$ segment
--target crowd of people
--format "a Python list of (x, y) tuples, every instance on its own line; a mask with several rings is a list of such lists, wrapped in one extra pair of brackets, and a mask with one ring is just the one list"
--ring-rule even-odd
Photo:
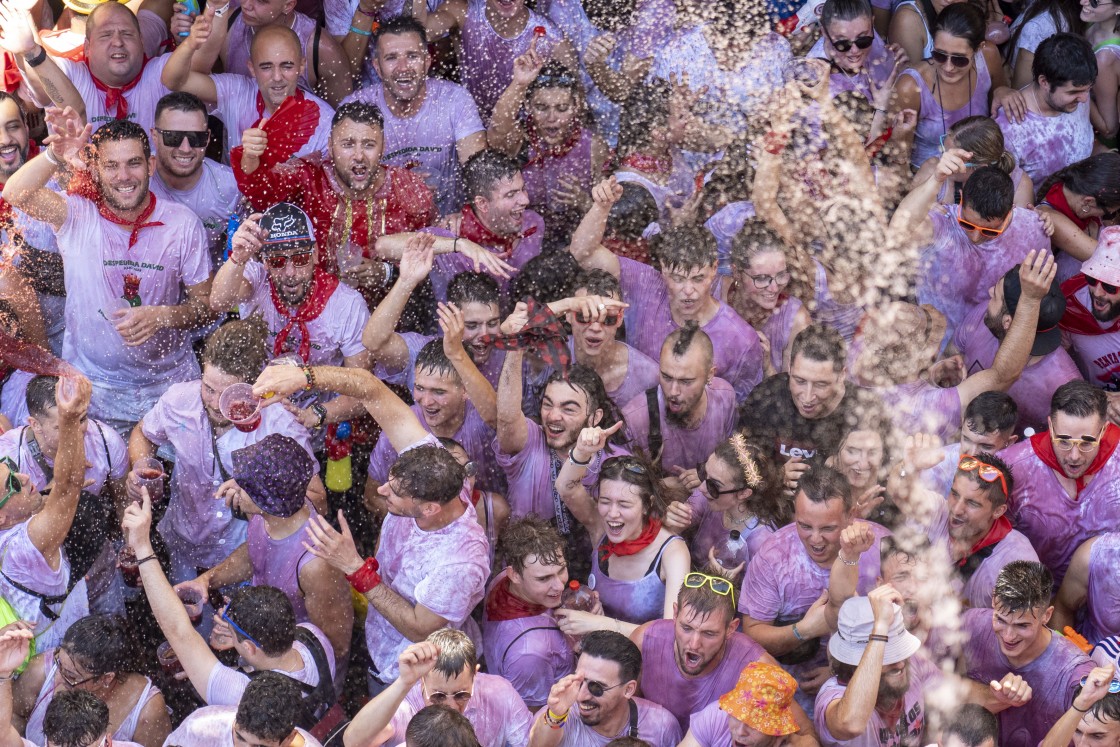
[(1120, 3), (1104, 0), (622, 0), (0, 0), (0, 747), (332, 747), (924, 747), (1120, 747), (1120, 165)]

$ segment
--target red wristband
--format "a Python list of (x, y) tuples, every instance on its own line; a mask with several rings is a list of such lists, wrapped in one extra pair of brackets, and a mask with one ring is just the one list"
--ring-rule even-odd
[(381, 578), (378, 572), (379, 564), (377, 560), (371, 557), (366, 559), (362, 566), (354, 572), (345, 577), (350, 584), (358, 593), (365, 594), (377, 586), (381, 583)]

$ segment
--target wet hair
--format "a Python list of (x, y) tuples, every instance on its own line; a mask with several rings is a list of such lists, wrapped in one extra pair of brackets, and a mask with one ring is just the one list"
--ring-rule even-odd
[(967, 747), (980, 747), (991, 739), (993, 745), (999, 744), (999, 724), (998, 717), (979, 704), (970, 703), (958, 706), (943, 728), (940, 744), (947, 744), (950, 736), (955, 736)]
[(479, 303), (485, 305), (500, 305), (500, 288), (493, 276), (485, 273), (469, 271), (456, 274), (450, 281), (447, 290), (447, 300), (461, 309), (468, 303)]
[(1011, 613), (1040, 609), (1044, 610), (1050, 605), (1053, 591), (1053, 577), (1049, 569), (1039, 562), (1019, 560), (1007, 564), (997, 576), (993, 590), (993, 606)]
[(457, 498), (462, 489), (465, 473), (463, 466), (444, 448), (432, 445), (425, 445), (410, 449), (401, 454), (391, 468), (388, 479), (397, 481), (399, 487), (394, 489), (403, 497), (409, 497), (421, 502), (433, 502), (444, 505)]
[(685, 325), (675, 330), (667, 336), (661, 347), (661, 353), (663, 357), (668, 350), (674, 358), (679, 359), (687, 354), (694, 346), (701, 349), (705, 372), (710, 369), (714, 358), (714, 349), (710, 337), (699, 326), (695, 320), (689, 320)]
[(29, 381), (25, 393), (25, 400), (29, 416), (39, 419), (45, 415), (48, 409), (57, 407), (56, 389), (59, 378), (55, 376), (39, 375)]
[(574, 288), (577, 292), (582, 289), (586, 291), (588, 295), (610, 297), (622, 300), (621, 286), (619, 280), (608, 272), (600, 269), (592, 269), (583, 273), (577, 278)]
[(973, 153), (971, 161), (993, 166), (1009, 175), (1015, 170), (1017, 163), (1014, 155), (1006, 149), (1005, 140), (1002, 131), (993, 119), (987, 116), (977, 115), (965, 118), (950, 126), (948, 131), (957, 147)]
[(1006, 505), (1010, 494), (1014, 491), (1014, 481), (1010, 467), (1000, 458), (993, 454), (982, 452), (975, 455), (976, 459), (1000, 471), (1004, 477), (1007, 485), (1007, 494), (1004, 493), (1002, 483), (997, 479), (991, 482), (981, 479), (977, 470), (967, 471), (958, 468), (955, 477), (966, 477), (978, 486), (992, 504), (993, 509)]
[(423, 346), (417, 355), (414, 366), (416, 372), (429, 374), (452, 379), (461, 387), (463, 382), (458, 372), (444, 351), (442, 338), (436, 338), (431, 340)]
[(679, 226), (658, 234), (651, 239), (652, 264), (659, 270), (671, 272), (675, 270), (689, 271), (708, 268), (716, 264), (718, 256), (717, 244), (713, 235), (701, 226)]
[(870, 19), (873, 15), (872, 6), (868, 0), (826, 0), (821, 8), (820, 15), (820, 28), (827, 30), (834, 21), (848, 21), (866, 17)]
[(574, 293), (574, 284), (582, 270), (572, 255), (567, 252), (552, 252), (540, 254), (525, 263), (509, 284), (508, 297), (512, 304), (531, 297), (541, 303), (547, 303), (571, 297)]
[(471, 156), (463, 166), (462, 175), (464, 190), (468, 203), (479, 197), (490, 199), (500, 181), (511, 178), (520, 173), (520, 166), (516, 160), (497, 150), (490, 148), (486, 148)]
[(624, 736), (626, 737), (617, 737), (606, 744), (605, 747), (652, 747), (651, 743), (636, 737)]
[(640, 184), (632, 182), (622, 182), (622, 196), (612, 205), (607, 219), (606, 236), (622, 240), (635, 241), (642, 238), (647, 228), (658, 220), (659, 213), (656, 201), (648, 189)]
[(786, 256), (786, 246), (779, 236), (762, 221), (758, 219), (747, 219), (740, 230), (732, 239), (730, 257), (732, 266), (735, 270), (746, 271), (751, 265), (752, 259), (762, 254), (776, 253)]
[(202, 362), (244, 382), (253, 382), (270, 360), (270, 351), (266, 345), (268, 331), (265, 323), (261, 317), (255, 316), (246, 319), (235, 320), (222, 325), (207, 338), (203, 349)]
[(665, 81), (656, 80), (650, 83), (635, 86), (621, 107), (617, 151), (618, 157), (622, 158), (644, 150), (652, 143), (652, 138), (654, 130), (667, 128), (670, 114), (670, 87)]
[(1026, 5), (1007, 43), (1008, 57), (1017, 49), (1019, 40), (1028, 23), (1044, 14), (1048, 14), (1055, 29), (1067, 29), (1076, 34), (1083, 34), (1087, 25), (1080, 17), (1080, 5), (1078, 0), (1034, 0)]
[(583, 89), (577, 74), (558, 61), (550, 60), (543, 65), (536, 78), (529, 85), (523, 100), (528, 101), (536, 91), (555, 88), (569, 91), (577, 104), (581, 103), (584, 99)]
[(374, 105), (359, 101), (349, 101), (339, 106), (332, 118), (331, 124), (332, 130), (345, 120), (349, 120), (358, 124), (375, 127), (380, 130), (384, 130), (384, 120), (381, 111)]
[(1043, 40), (1036, 49), (1032, 64), (1032, 74), (1035, 82), (1039, 82), (1041, 77), (1045, 77), (1048, 85), (1053, 89), (1069, 84), (1076, 86), (1087, 86), (1094, 82), (1099, 72), (1092, 47), (1084, 37), (1079, 34), (1060, 32)]
[[(970, 208), (984, 220), (1004, 220), (1014, 207), (1014, 184), (1008, 174), (994, 166), (983, 166), (974, 170), (965, 182), (962, 191), (962, 204)], [(959, 3), (950, 7), (967, 7)]]
[[(227, 616), (253, 638), (264, 653), (269, 656), (279, 656), (293, 647), (296, 634), (296, 619), (290, 599), (282, 590), (271, 586), (247, 586), (236, 589), (227, 608)], [(233, 632), (239, 641), (244, 641), (245, 637), (234, 629)]]
[(622, 684), (638, 680), (641, 674), (642, 658), (640, 649), (627, 637), (619, 633), (611, 631), (598, 630), (587, 634), (582, 638), (581, 655), (614, 662), (619, 665)]
[(604, 461), (600, 470), (599, 485), (606, 481), (618, 481), (637, 488), (643, 511), (643, 516), (658, 518), (664, 516), (667, 503), (662, 494), (664, 487), (659, 477), (657, 467), (639, 455), (612, 456)]
[(158, 100), (155, 112), (155, 121), (166, 111), (177, 111), (187, 113), (201, 113), (205, 121), (209, 113), (203, 101), (193, 94), (182, 91), (176, 91), (165, 95)]
[(16, 104), (18, 114), (20, 121), (26, 125), (26, 113), (20, 100), (15, 96), (5, 91), (0, 90), (0, 103), (10, 100)]
[(542, 394), (553, 383), (562, 382), (581, 392), (587, 400), (588, 417), (600, 408), (603, 412), (601, 420), (596, 425), (601, 428), (609, 428), (619, 421), (621, 417), (615, 405), (606, 392), (605, 387), (597, 372), (587, 366), (580, 364), (573, 364), (566, 373), (558, 370), (553, 372), (546, 381)]
[(63, 650), (92, 675), (98, 676), (110, 673), (122, 673), (134, 671), (135, 652), (131, 636), (123, 618), (109, 614), (96, 614), (81, 618), (68, 628), (60, 646)]
[(532, 514), (512, 522), (502, 531), (498, 544), (498, 554), (505, 559), (513, 570), (522, 575), (529, 557), (535, 557), (539, 563), (547, 565), (558, 565), (566, 563), (563, 540), (555, 528), (547, 522)]
[(811, 503), (824, 504), (831, 500), (840, 499), (843, 503), (845, 511), (850, 511), (853, 501), (852, 491), (848, 480), (838, 471), (824, 464), (823, 461), (816, 460), (811, 463), (810, 469), (802, 475), (799, 481), (797, 492), (803, 494)]
[(982, 393), (973, 399), (965, 409), (963, 420), (969, 429), (979, 434), (985, 435), (991, 433), (1009, 433), (1014, 429), (1018, 419), (1018, 408), (1014, 399), (1004, 392), (991, 391)]
[(809, 325), (799, 333), (794, 339), (791, 350), (791, 363), (800, 356), (816, 362), (832, 362), (834, 373), (840, 373), (844, 371), (847, 361), (847, 346), (842, 336), (832, 327), (822, 323), (814, 323)]
[(235, 727), (258, 739), (270, 741), (283, 741), (290, 736), (305, 710), (300, 683), (288, 676), (274, 671), (264, 671), (256, 674), (249, 682), (239, 702), (234, 721)]
[(91, 137), (91, 141), (95, 155), (102, 145), (112, 142), (119, 142), (135, 140), (140, 142), (144, 158), (148, 159), (151, 155), (151, 145), (147, 134), (141, 126), (133, 121), (113, 119), (98, 128)]
[(1079, 418), (1095, 416), (1103, 419), (1107, 416), (1108, 400), (1104, 391), (1081, 379), (1077, 379), (1062, 385), (1055, 391), (1052, 397), (1050, 411), (1050, 418), (1060, 413)]
[(471, 722), (457, 710), (447, 705), (428, 705), (417, 712), (409, 722), (405, 732), (405, 744), (409, 747), (479, 747), (479, 742)]
[(960, 38), (965, 40), (973, 52), (977, 53), (984, 39), (986, 26), (984, 13), (972, 4), (966, 2), (948, 5), (938, 14), (933, 26), (931, 37), (943, 32), (955, 38)]
[(689, 618), (696, 617), (705, 622), (714, 613), (722, 612), (724, 623), (729, 624), (736, 619), (737, 612), (730, 594), (722, 595), (715, 592), (707, 582), (696, 588), (681, 587), (677, 600), (677, 617), (685, 615), (685, 607), (690, 609)]
[(470, 638), (462, 631), (449, 628), (442, 628), (429, 635), (427, 641), (436, 645), (439, 650), (435, 666), (435, 670), (449, 679), (456, 677), (465, 671), (469, 671), (473, 675), (476, 670), (478, 663), (476, 648)]
[(1099, 207), (1107, 211), (1120, 207), (1120, 154), (1109, 151), (1094, 155), (1063, 168), (1044, 180), (1037, 193), (1037, 201), (1041, 202), (1054, 184), (1061, 183), (1064, 187), (1077, 194), (1094, 198)]
[(46, 709), (43, 722), (43, 731), (47, 742), (55, 747), (86, 747), (105, 735), (109, 727), (109, 709), (106, 703), (96, 696), (86, 691), (80, 690), (60, 689), (55, 691), (51, 700)]
[[(1109, 692), (1100, 700), (1090, 707), (1089, 712), (1099, 721), (1103, 723), (1110, 722), (1120, 722), (1120, 694)], [(1082, 688), (1079, 684), (1074, 692), (1074, 699), (1080, 694)]]
[(908, 563), (912, 562), (916, 563), (921, 561), (923, 556), (930, 550), (931, 546), (928, 537), (922, 536), (913, 541), (908, 541), (905, 545), (893, 535), (885, 535), (879, 539), (880, 559), (880, 568), (893, 558), (900, 558), (902, 562)]
[(371, 41), (372, 48), (376, 49), (381, 38), (391, 35), (402, 35), (412, 33), (419, 37), (426, 52), (428, 43), (427, 32), (423, 24), (410, 15), (397, 15), (380, 23), (374, 31)]

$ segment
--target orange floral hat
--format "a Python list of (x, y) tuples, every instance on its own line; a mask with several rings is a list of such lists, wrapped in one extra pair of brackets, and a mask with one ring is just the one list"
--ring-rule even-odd
[(783, 736), (799, 731), (791, 710), (797, 684), (793, 677), (779, 667), (761, 662), (753, 662), (743, 669), (735, 689), (719, 698), (720, 708), (733, 717), (755, 730), (770, 736)]

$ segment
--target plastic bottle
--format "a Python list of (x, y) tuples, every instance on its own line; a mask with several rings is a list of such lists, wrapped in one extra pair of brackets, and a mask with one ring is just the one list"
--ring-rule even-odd
[(725, 569), (732, 569), (739, 565), (742, 561), (742, 551), (747, 543), (738, 530), (731, 530), (727, 539), (717, 547), (714, 556), (717, 562)]
[(562, 595), (562, 600), (561, 607), (565, 609), (581, 611), (590, 611), (593, 605), (593, 598), (591, 592), (582, 586), (578, 580), (571, 580)]
[(336, 492), (344, 492), (352, 487), (353, 483), (350, 440), (351, 428), (349, 421), (340, 422), (334, 430), (329, 429), (326, 437), (327, 461), (326, 475), (324, 481), (327, 488)]

